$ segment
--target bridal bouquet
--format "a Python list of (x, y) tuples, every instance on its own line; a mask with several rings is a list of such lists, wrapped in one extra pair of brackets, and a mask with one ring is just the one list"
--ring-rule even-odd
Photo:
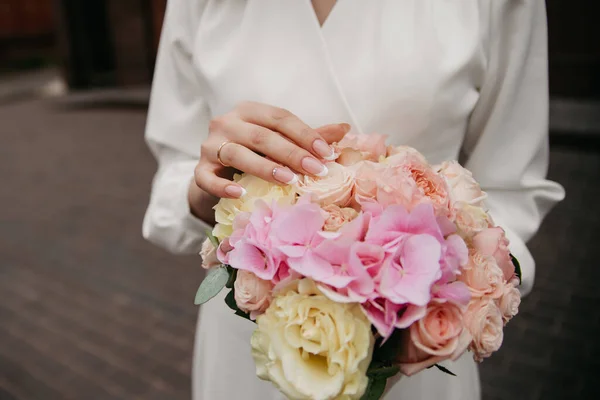
[(248, 193), (240, 199), (223, 199), (215, 206), (217, 225), (202, 248), (203, 266), (210, 269), (197, 294), (196, 303), (203, 304), (226, 287), (230, 289), (225, 302), (240, 316), (255, 321), (257, 326), (250, 343), (258, 377), (270, 381), (290, 399), (378, 399), (383, 395), (387, 379), (397, 374), (412, 375), (426, 368), (436, 367), (447, 373), (453, 373), (439, 364), (445, 360), (455, 360), (468, 350), (479, 362), (501, 347), (504, 325), (518, 312), (520, 271), (518, 263), (509, 251), (504, 231), (495, 225), (484, 207), (485, 194), (468, 171), (453, 161), (433, 166), (414, 148), (386, 146), (384, 135), (349, 135), (336, 145), (338, 160), (327, 164), (328, 175), (322, 178), (303, 177), (292, 186), (279, 186), (245, 174), (234, 178)]

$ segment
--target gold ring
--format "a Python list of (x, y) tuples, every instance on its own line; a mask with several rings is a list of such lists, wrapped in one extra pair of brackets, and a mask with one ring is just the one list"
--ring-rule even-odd
[(227, 165), (222, 161), (221, 156), (221, 152), (224, 146), (232, 142), (228, 140), (227, 140), (222, 143), (221, 144), (218, 149), (216, 154), (218, 162), (223, 166), (225, 167), (229, 167), (229, 165)]

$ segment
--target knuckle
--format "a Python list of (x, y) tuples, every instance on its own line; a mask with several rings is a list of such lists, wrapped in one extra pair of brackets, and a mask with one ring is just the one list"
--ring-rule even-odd
[(226, 125), (226, 116), (219, 116), (210, 120), (209, 125), (209, 132), (211, 133), (220, 132), (224, 130)]
[(255, 129), (250, 132), (250, 142), (252, 146), (257, 147), (262, 147), (266, 142), (268, 140), (268, 136), (269, 132), (265, 129)]
[(271, 117), (275, 122), (282, 123), (287, 121), (291, 118), (293, 118), (293, 114), (289, 111), (287, 109), (274, 107), (271, 112)]
[(206, 141), (202, 143), (200, 147), (200, 154), (201, 158), (203, 158), (208, 156), (211, 154), (211, 150), (212, 148), (210, 144)]
[(221, 152), (220, 155), (221, 160), (227, 165), (232, 165), (235, 159), (238, 152), (238, 147), (232, 143), (229, 143), (229, 144), (223, 147)]
[(290, 146), (290, 147), (285, 157), (285, 160), (288, 165), (296, 164), (303, 152), (300, 148), (294, 145), (295, 146)]

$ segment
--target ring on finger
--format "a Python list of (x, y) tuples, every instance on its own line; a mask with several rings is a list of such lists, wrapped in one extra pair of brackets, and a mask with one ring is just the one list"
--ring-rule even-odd
[(222, 149), (226, 146), (225, 145), (232, 143), (230, 140), (224, 140), (226, 141), (222, 142), (217, 151), (216, 156), (217, 159), (220, 164), (225, 167), (229, 167), (230, 166), (226, 164), (222, 161), (221, 156)]

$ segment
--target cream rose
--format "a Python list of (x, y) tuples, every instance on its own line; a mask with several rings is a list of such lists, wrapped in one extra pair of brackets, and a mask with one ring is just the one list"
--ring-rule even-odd
[(498, 266), (495, 259), (490, 256), (483, 255), (472, 248), (469, 252), (469, 261), (467, 266), (463, 271), (459, 278), (467, 285), (473, 297), (477, 298), (486, 296), (496, 300), (501, 297), (504, 291), (504, 279), (502, 270)]
[(352, 199), (354, 183), (354, 173), (353, 169), (344, 166), (336, 163), (328, 163), (327, 167), (329, 171), (327, 176), (322, 178), (316, 177), (304, 176), (300, 181), (298, 188), (298, 193), (302, 195), (310, 194), (314, 200), (324, 206), (326, 205), (333, 204), (343, 207), (347, 206)]
[(492, 226), (492, 220), (488, 213), (483, 208), (462, 202), (458, 202), (454, 204), (456, 213), (455, 222), (459, 232), (460, 236), (469, 241), (477, 234)]
[(325, 222), (324, 229), (326, 231), (334, 232), (339, 230), (344, 224), (351, 221), (358, 216), (358, 212), (351, 208), (340, 208), (338, 205), (331, 204), (322, 208), (327, 212), (328, 216)]
[(258, 326), (251, 338), (252, 350), (258, 377), (270, 381), (290, 399), (360, 399), (366, 389), (368, 381), (366, 371), (371, 361), (374, 341), (369, 322), (357, 304), (347, 304), (335, 303), (324, 296), (317, 288), (314, 282), (307, 278), (293, 282), (277, 291), (269, 309), (257, 318)]
[(481, 255), (491, 256), (496, 260), (497, 264), (503, 272), (505, 281), (510, 281), (515, 273), (515, 267), (511, 259), (509, 250), (508, 248), (509, 242), (503, 229), (499, 227), (486, 229), (476, 235), (473, 239), (473, 246)]
[(480, 361), (489, 356), (500, 348), (503, 340), (503, 320), (501, 311), (492, 299), (488, 298), (483, 298), (472, 301), (464, 315), (465, 326), (469, 331), (473, 338), (470, 348), (473, 351), (475, 360)]
[(202, 258), (202, 267), (205, 269), (209, 269), (220, 266), (221, 264), (217, 257), (217, 250), (208, 238), (203, 242), (200, 254)]
[(450, 303), (433, 303), (428, 306), (426, 317), (412, 324), (404, 341), (404, 345), (399, 360), (402, 373), (409, 376), (446, 359), (456, 360), (465, 352), (471, 340), (470, 333), (463, 328), (462, 313), (458, 307)]
[(473, 177), (471, 172), (463, 167), (456, 161), (446, 161), (435, 169), (446, 178), (451, 189), (453, 200), (467, 203), (479, 207), (483, 206), (483, 202), (487, 196), (486, 193), (481, 190), (480, 186)]
[(250, 314), (251, 319), (255, 319), (269, 307), (271, 300), (271, 293), (274, 285), (269, 281), (263, 280), (259, 278), (251, 272), (242, 270), (238, 270), (236, 279), (234, 284), (235, 298), (237, 306), (243, 311)]
[(213, 231), (213, 235), (221, 240), (231, 235), (233, 230), (232, 227), (233, 221), (239, 212), (253, 212), (255, 201), (260, 198), (268, 204), (275, 200), (282, 205), (289, 205), (294, 203), (296, 198), (296, 189), (292, 186), (282, 186), (265, 181), (255, 176), (247, 174), (240, 175), (236, 174), (233, 180), (246, 189), (247, 194), (241, 198), (235, 199), (221, 199), (215, 207), (215, 217), (217, 224)]
[(505, 324), (509, 321), (518, 313), (521, 300), (521, 295), (519, 291), (516, 287), (514, 283), (508, 283), (505, 287), (502, 296), (498, 301), (498, 305), (502, 314)]

